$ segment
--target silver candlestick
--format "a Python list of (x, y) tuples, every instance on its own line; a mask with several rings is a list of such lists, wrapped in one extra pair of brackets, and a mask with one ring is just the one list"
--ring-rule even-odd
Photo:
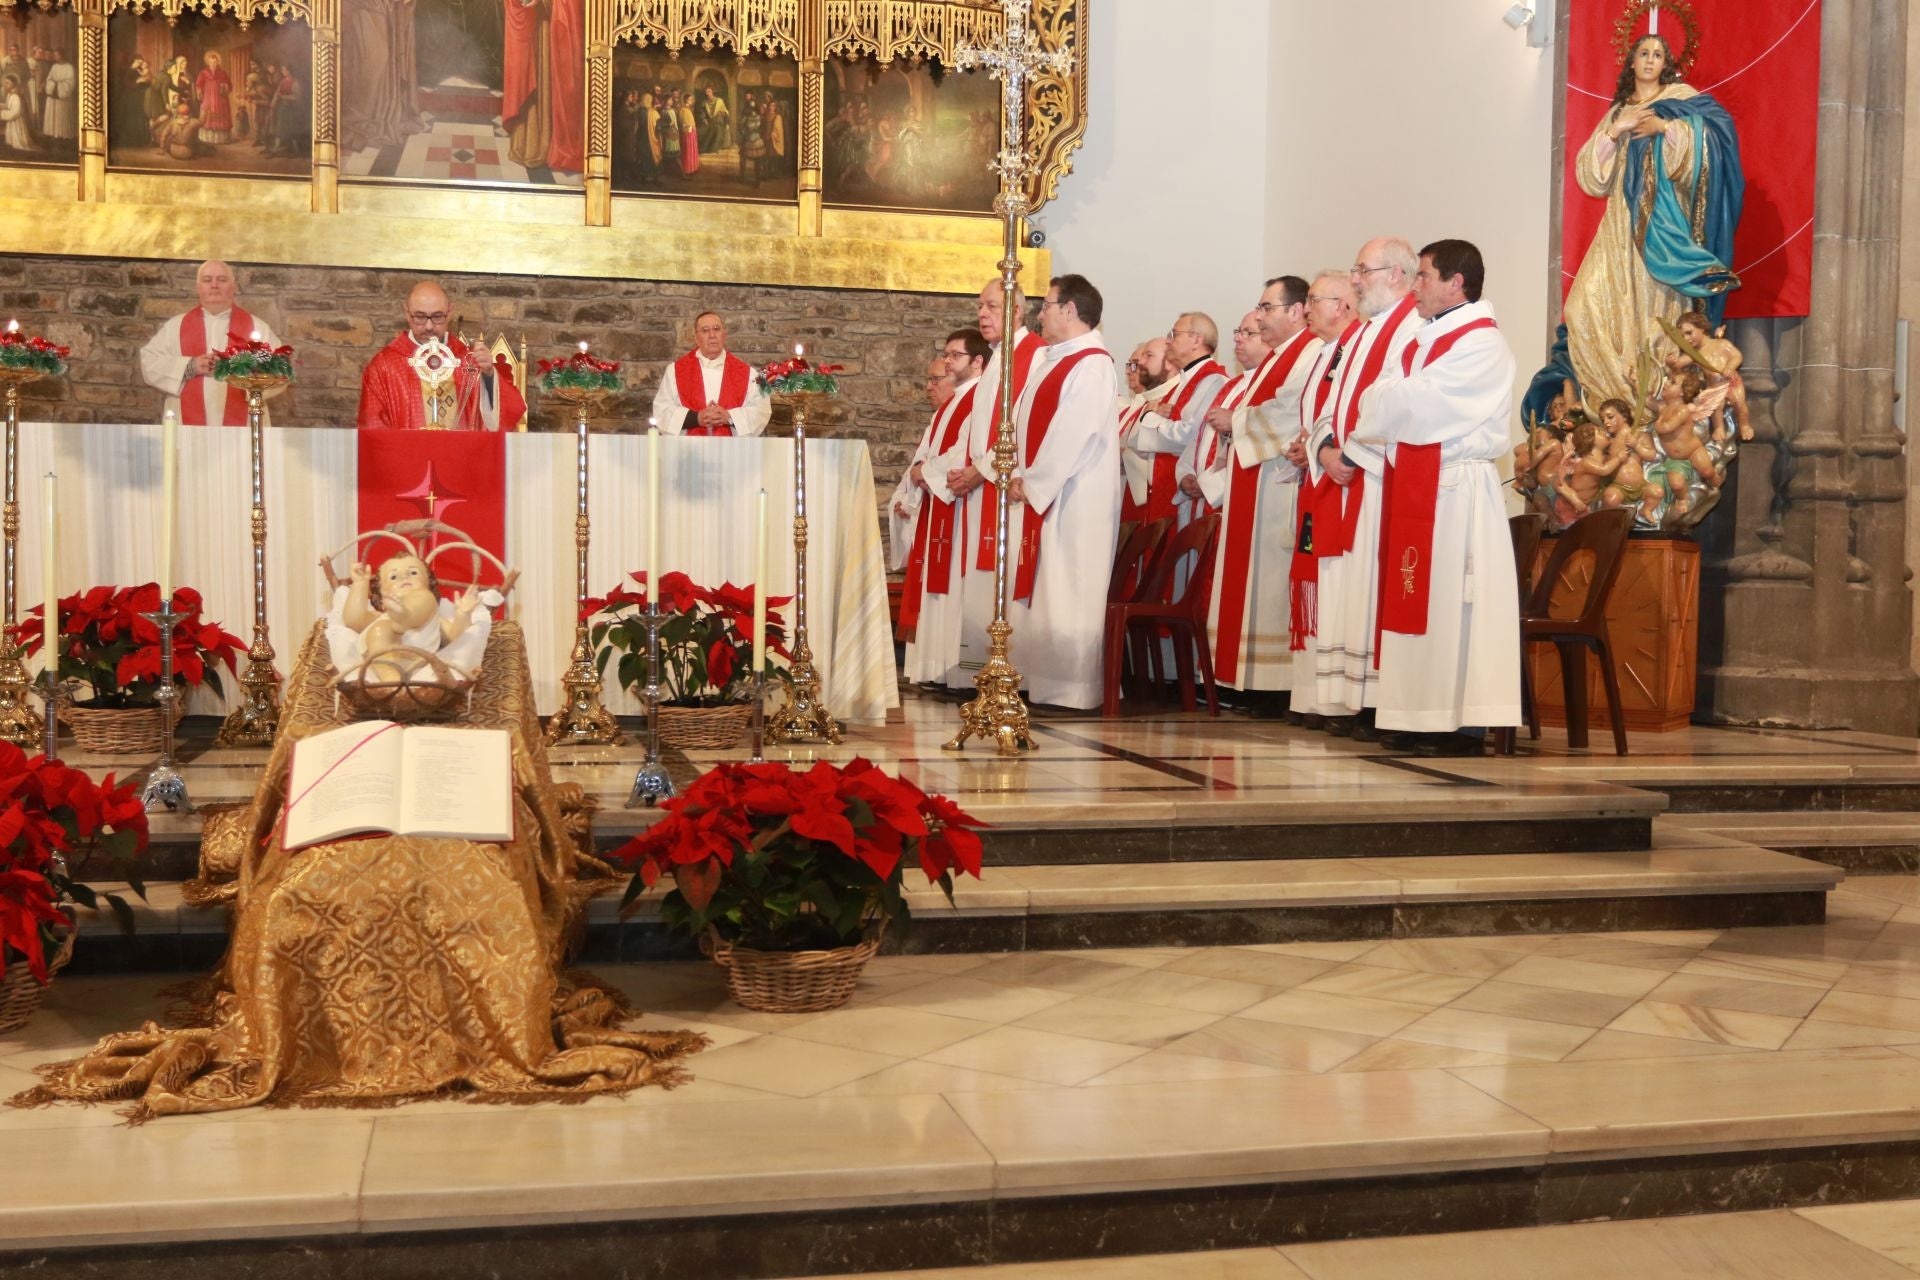
[(645, 616), (648, 632), (648, 679), (645, 691), (647, 711), (646, 756), (637, 773), (626, 804), (626, 808), (651, 807), (662, 800), (675, 796), (675, 788), (659, 754), (658, 717), (660, 698), (659, 672), (660, 668), (659, 629), (662, 619), (653, 585), (649, 584), (649, 601)]
[(162, 712), (163, 748), (160, 759), (149, 772), (142, 788), (142, 803), (148, 813), (161, 809), (190, 814), (194, 812), (184, 779), (174, 768), (175, 721), (174, 704), (179, 695), (173, 681), (174, 625), (187, 615), (172, 609), (170, 600), (164, 600), (160, 609), (142, 615), (155, 623), (160, 630), (162, 668), (160, 685), (155, 696)]

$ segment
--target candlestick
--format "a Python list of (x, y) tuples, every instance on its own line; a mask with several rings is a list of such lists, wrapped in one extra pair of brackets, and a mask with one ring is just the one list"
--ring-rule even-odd
[(173, 574), (174, 529), (177, 477), (177, 414), (168, 409), (163, 415), (162, 432), (162, 474), (163, 510), (160, 533), (160, 581), (162, 601), (171, 601), (174, 581)]
[(765, 670), (765, 644), (767, 616), (768, 531), (768, 494), (762, 487), (757, 493), (754, 544), (755, 563), (754, 572), (753, 657), (753, 670), (758, 675), (763, 675)]
[(220, 746), (271, 746), (278, 732), (280, 713), (279, 693), (281, 678), (276, 668), (267, 610), (267, 553), (268, 521), (264, 459), (264, 392), (288, 382), (288, 376), (264, 372), (230, 376), (225, 381), (246, 393), (249, 439), (253, 607), (254, 623), (246, 668), (241, 678), (241, 702), (228, 713), (215, 739)]
[(55, 589), (56, 571), (56, 474), (48, 471), (43, 478), (43, 596), (46, 602), (43, 612), (43, 656), (49, 670), (58, 670), (58, 597)]
[(624, 740), (616, 722), (601, 700), (602, 682), (594, 663), (586, 609), (590, 542), (589, 465), (589, 414), (606, 400), (608, 392), (600, 387), (555, 388), (550, 394), (573, 403), (576, 414), (577, 497), (574, 530), (576, 557), (575, 634), (570, 663), (561, 680), (566, 700), (546, 724), (546, 738), (552, 744), (617, 745)]
[[(18, 481), (20, 394), (23, 386), (43, 377), (38, 369), (0, 368), (0, 387), (4, 387), (5, 407), (4, 466), (4, 509), (0, 513), (0, 530), (5, 535), (0, 574), (4, 579), (0, 611), (0, 623), (10, 629), (17, 623), (17, 590), (21, 523)], [(24, 749), (43, 739), (44, 724), (28, 702), (33, 682), (25, 670), (22, 646), (12, 639), (10, 634), (0, 635), (0, 738)], [(8, 332), (18, 333), (18, 321), (9, 321)]]
[(647, 449), (647, 515), (645, 563), (646, 568), (648, 599), (655, 602), (660, 601), (660, 546), (661, 538), (660, 515), (660, 434), (656, 425), (649, 427)]
[(766, 735), (773, 741), (783, 743), (818, 740), (839, 744), (842, 730), (823, 704), (820, 679), (814, 666), (808, 635), (807, 549), (808, 543), (806, 456), (806, 416), (822, 398), (815, 393), (783, 393), (775, 397), (775, 407), (790, 412), (794, 432), (793, 539), (795, 571), (794, 614), (789, 681), (783, 706), (771, 716)]
[(147, 813), (162, 809), (191, 814), (194, 808), (188, 795), (185, 780), (174, 767), (174, 755), (176, 714), (174, 704), (180, 694), (174, 683), (174, 626), (187, 615), (173, 610), (171, 596), (166, 595), (160, 609), (143, 615), (154, 622), (160, 633), (162, 662), (161, 681), (155, 695), (162, 713), (163, 747), (160, 759), (148, 773), (142, 788), (142, 804)]

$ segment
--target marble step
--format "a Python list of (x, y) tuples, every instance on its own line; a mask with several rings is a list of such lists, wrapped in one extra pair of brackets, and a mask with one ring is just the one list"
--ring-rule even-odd
[[(925, 884), (910, 891), (915, 923), (907, 937), (889, 939), (890, 950), (946, 953), (1142, 946), (1227, 945), (1313, 940), (1810, 924), (1824, 919), (1824, 896), (1844, 878), (1833, 866), (1704, 833), (1662, 828), (1649, 851), (1555, 853), (990, 867), (982, 880), (961, 879), (952, 902)], [(111, 916), (84, 914), (75, 972), (126, 972), (203, 969), (216, 961), (225, 944), (227, 912), (185, 905), (177, 882), (150, 882), (146, 903), (135, 903), (136, 932), (121, 936)], [(684, 940), (669, 937), (645, 908), (626, 921), (617, 920), (617, 897), (609, 894), (591, 903), (584, 961), (605, 963), (692, 955)]]
[(1852, 812), (1719, 812), (1677, 815), (1663, 820), (1678, 828), (1706, 835), (1746, 841), (1765, 842), (1766, 846), (1834, 865), (1851, 872), (1880, 873), (1920, 871), (1920, 811)]

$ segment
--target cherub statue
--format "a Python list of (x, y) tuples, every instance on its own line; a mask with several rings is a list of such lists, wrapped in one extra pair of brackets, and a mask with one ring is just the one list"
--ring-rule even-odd
[(1571, 524), (1590, 512), (1603, 487), (1621, 469), (1623, 458), (1612, 451), (1610, 438), (1597, 424), (1583, 420), (1575, 427), (1560, 477), (1555, 486), (1555, 514), (1562, 527)]
[(1698, 369), (1689, 368), (1666, 380), (1659, 393), (1659, 412), (1652, 425), (1666, 459), (1646, 469), (1646, 477), (1652, 483), (1642, 499), (1642, 516), (1649, 519), (1659, 509), (1662, 496), (1670, 497), (1669, 511), (1674, 515), (1684, 515), (1692, 506), (1690, 487), (1696, 477), (1711, 489), (1722, 483), (1720, 474), (1697, 430), (1693, 404), (1704, 387), (1704, 377)]
[(1632, 407), (1626, 400), (1614, 398), (1603, 402), (1600, 409), (1602, 425), (1610, 435), (1609, 456), (1618, 459), (1619, 467), (1602, 493), (1601, 504), (1604, 509), (1640, 504), (1646, 487), (1645, 464), (1657, 461), (1659, 454), (1650, 434), (1634, 424)]
[(376, 575), (367, 563), (354, 562), (342, 617), (348, 626), (359, 633), (369, 671), (384, 669), (403, 676), (419, 665), (418, 659), (403, 655), (383, 657), (392, 650), (403, 647), (435, 652), (467, 632), (481, 598), (471, 586), (454, 603), (451, 616), (441, 617), (438, 584), (426, 562), (413, 553), (399, 553), (382, 562)]
[[(1710, 329), (1706, 314), (1690, 310), (1681, 316), (1675, 326), (1691, 347), (1691, 356), (1706, 378), (1705, 394), (1717, 402), (1722, 400), (1731, 411), (1741, 441), (1750, 441), (1753, 435), (1744, 384), (1739, 372), (1744, 358), (1738, 347), (1724, 336), (1724, 326), (1718, 334)], [(1725, 443), (1724, 417), (1717, 411), (1719, 403), (1714, 403), (1712, 437), (1715, 444)]]

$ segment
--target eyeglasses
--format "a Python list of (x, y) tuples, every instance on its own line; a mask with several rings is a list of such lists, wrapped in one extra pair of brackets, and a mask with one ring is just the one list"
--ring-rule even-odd
[(1244, 328), (1233, 331), (1235, 337), (1249, 339), (1257, 337), (1261, 335), (1257, 329)]
[(1195, 331), (1189, 330), (1180, 330), (1176, 328), (1168, 332), (1168, 339), (1176, 339), (1183, 336), (1196, 336)]
[(1283, 301), (1279, 302), (1267, 302), (1263, 301), (1256, 304), (1256, 310), (1264, 314), (1270, 313), (1277, 310), (1284, 310), (1292, 306), (1301, 304)]
[(1367, 267), (1356, 264), (1351, 269), (1351, 275), (1363, 276), (1392, 269), (1391, 264), (1387, 265)]
[(426, 313), (408, 312), (408, 318), (418, 323), (443, 324), (451, 317), (449, 312), (442, 311), (433, 313)]
[(1314, 303), (1325, 302), (1340, 302), (1344, 299), (1339, 295), (1317, 295), (1309, 294), (1306, 298), (1306, 303), (1310, 305)]
[(1125, 368), (1130, 371), (1135, 371), (1139, 370), (1141, 366), (1141, 362), (1134, 360), (1128, 360), (1125, 365)]
[(1040, 309), (1044, 310), (1049, 307), (1060, 307), (1065, 305), (1064, 301), (1054, 298), (1045, 298), (1040, 304)]

